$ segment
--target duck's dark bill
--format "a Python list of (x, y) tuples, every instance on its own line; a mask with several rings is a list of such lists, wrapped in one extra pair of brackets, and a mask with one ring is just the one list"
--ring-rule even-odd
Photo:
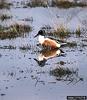
[(40, 34), (36, 34), (34, 37), (34, 38), (38, 36)]

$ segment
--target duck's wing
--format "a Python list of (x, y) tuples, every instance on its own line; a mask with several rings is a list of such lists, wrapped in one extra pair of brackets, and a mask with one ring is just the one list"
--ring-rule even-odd
[(43, 45), (44, 46), (54, 48), (58, 47), (57, 46), (57, 42), (54, 40), (47, 38), (45, 38)]
[(57, 42), (66, 43), (66, 41), (53, 37), (47, 37), (47, 38), (57, 41)]

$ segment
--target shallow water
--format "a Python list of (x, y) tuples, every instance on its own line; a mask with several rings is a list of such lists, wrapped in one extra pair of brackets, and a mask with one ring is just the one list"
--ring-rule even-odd
[[(5, 12), (11, 14), (12, 18), (8, 20), (3, 21), (0, 21), (0, 25), (7, 26), (11, 24), (17, 23), (28, 24), (32, 26), (33, 30), (29, 34), (27, 37), (19, 37), (14, 39), (8, 40), (10, 39), (0, 40), (0, 100), (52, 100), (66, 100), (66, 97), (74, 95), (74, 96), (87, 95), (87, 72), (86, 74), (87, 66), (87, 15), (87, 8), (79, 8), (81, 7), (65, 9), (53, 8), (45, 8), (41, 7), (31, 8), (24, 8), (20, 6), (20, 8), (19, 8), (12, 6), (10, 9)], [(33, 38), (41, 28), (46, 25), (50, 25), (50, 26), (55, 28), (59, 25), (63, 25), (61, 24), (66, 25), (64, 26), (70, 29), (68, 30), (74, 31), (79, 27), (83, 30), (84, 28), (84, 33), (82, 30), (81, 36), (71, 35), (70, 37), (66, 38), (65, 39), (65, 40), (75, 42), (77, 43), (77, 46), (72, 47), (66, 46), (61, 48), (59, 55), (55, 55), (56, 51), (47, 51), (43, 51), (41, 47), (37, 46), (38, 42), (37, 38)], [(52, 74), (50, 74), (51, 71), (59, 67), (63, 68), (67, 68), (74, 71), (75, 73), (72, 72), (71, 74), (67, 75), (68, 74), (64, 75), (58, 77)], [(38, 62), (38, 59), (39, 61), (41, 55), (45, 56), (46, 58), (47, 56), (46, 61)], [(28, 18), (33, 19), (31, 20), (26, 21), (27, 17)], [(2, 14), (2, 10), (0, 10), (0, 14)], [(61, 53), (61, 49), (64, 52), (65, 53)], [(10, 48), (10, 46), (14, 47), (15, 48)]]

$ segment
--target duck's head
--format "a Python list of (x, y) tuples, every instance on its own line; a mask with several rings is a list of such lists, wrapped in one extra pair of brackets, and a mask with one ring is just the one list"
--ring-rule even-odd
[(45, 35), (45, 30), (39, 30), (38, 32), (34, 37), (34, 38), (40, 35), (43, 36)]

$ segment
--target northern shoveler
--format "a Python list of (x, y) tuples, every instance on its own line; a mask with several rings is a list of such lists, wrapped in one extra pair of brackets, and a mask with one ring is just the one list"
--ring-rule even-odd
[(40, 30), (36, 36), (33, 37), (35, 37), (39, 36), (39, 42), (42, 46), (46, 47), (50, 47), (52, 49), (60, 48), (61, 45), (55, 40), (49, 38), (45, 38), (44, 35), (45, 35), (45, 31), (44, 30)]

